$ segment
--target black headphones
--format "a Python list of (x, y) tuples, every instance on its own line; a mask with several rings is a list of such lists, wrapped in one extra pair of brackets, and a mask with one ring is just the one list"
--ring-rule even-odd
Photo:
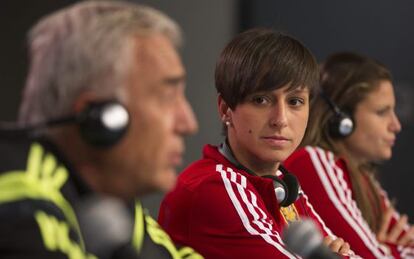
[(22, 131), (33, 132), (42, 129), (67, 124), (74, 123), (79, 126), (80, 133), (85, 142), (93, 146), (103, 148), (113, 146), (123, 137), (127, 130), (130, 122), (129, 114), (126, 108), (120, 102), (113, 100), (90, 102), (80, 113), (71, 115), (64, 117), (53, 119), (33, 125), (19, 127), (2, 124), (0, 128), (4, 130), (15, 131)]
[[(284, 175), (283, 180), (278, 177), (274, 175), (266, 175), (261, 177), (272, 179), (276, 198), (278, 202), (281, 207), (288, 207), (298, 199), (300, 186), (296, 176), (290, 173), (280, 164), (279, 169)], [(219, 147), (219, 152), (224, 156), (239, 169), (243, 170), (247, 172), (252, 175), (256, 176), (258, 175), (238, 162), (234, 156), (226, 140)]]
[(324, 91), (321, 91), (320, 94), (323, 100), (327, 103), (330, 108), (334, 113), (334, 116), (329, 119), (328, 124), (329, 130), (329, 134), (334, 138), (343, 138), (347, 137), (352, 134), (355, 128), (355, 123), (351, 116), (347, 113), (341, 110)]

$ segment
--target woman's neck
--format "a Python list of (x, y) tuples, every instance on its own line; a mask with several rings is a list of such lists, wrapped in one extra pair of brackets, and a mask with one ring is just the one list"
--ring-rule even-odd
[(227, 138), (227, 143), (234, 157), (238, 163), (245, 167), (259, 176), (270, 175), (275, 175), (279, 167), (280, 162), (276, 162), (272, 161), (273, 162), (264, 161), (247, 150), (239, 146), (237, 142), (230, 139), (232, 138)]
[(339, 145), (338, 146), (338, 155), (343, 158), (348, 162), (352, 162), (355, 167), (359, 170), (366, 171), (372, 171), (373, 165), (374, 163), (363, 157), (357, 155), (348, 149), (345, 145), (341, 144)]

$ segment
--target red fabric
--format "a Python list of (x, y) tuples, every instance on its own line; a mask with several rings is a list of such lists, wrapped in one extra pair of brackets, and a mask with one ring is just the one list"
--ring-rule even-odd
[[(413, 258), (414, 254), (414, 250), (410, 247), (397, 247), (394, 245), (382, 245), (377, 241), (376, 236), (370, 229), (357, 206), (352, 193), (352, 188), (347, 167), (345, 161), (334, 156), (332, 152), (327, 151), (320, 148), (308, 146), (300, 149), (295, 152), (285, 161), (284, 165), (289, 171), (297, 176), (304, 191), (308, 196), (315, 209), (329, 228), (334, 232), (334, 234), (341, 237), (350, 244), (353, 251), (364, 258), (390, 258), (391, 253), (394, 258)], [(389, 206), (389, 202), (384, 191), (380, 189), (383, 199), (384, 207)], [(395, 214), (392, 223), (394, 225), (399, 215)]]
[[(203, 149), (203, 159), (192, 164), (180, 174), (176, 188), (166, 196), (161, 205), (159, 215), (159, 222), (175, 241), (181, 244), (190, 245), (207, 258), (217, 259), (222, 258), (298, 258), (287, 251), (281, 240), (281, 231), (287, 225), (279, 210), (274, 191), (272, 180), (252, 175), (238, 169), (219, 153), (216, 147), (208, 145)], [(300, 217), (310, 217), (316, 221), (325, 236), (329, 231), (321, 225), (306, 200), (307, 196), (303, 195), (294, 203)]]

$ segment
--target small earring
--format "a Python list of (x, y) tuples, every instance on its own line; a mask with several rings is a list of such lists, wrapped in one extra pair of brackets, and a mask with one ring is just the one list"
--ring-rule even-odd
[(225, 121), (225, 125), (228, 126), (230, 126), (231, 122), (230, 124), (230, 121)]

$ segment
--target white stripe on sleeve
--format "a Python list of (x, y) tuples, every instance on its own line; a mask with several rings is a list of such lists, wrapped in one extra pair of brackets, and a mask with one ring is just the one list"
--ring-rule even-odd
[[(324, 187), (329, 197), (333, 204), (343, 217), (348, 224), (353, 227), (354, 231), (357, 233), (360, 238), (364, 243), (377, 258), (383, 258), (387, 255), (383, 253), (383, 252), (376, 240), (370, 240), (368, 236), (366, 235), (357, 222), (350, 214), (348, 210), (341, 201), (344, 197), (343, 192), (337, 190), (339, 195), (339, 198), (333, 189), (338, 189), (332, 185), (328, 179), (336, 181), (336, 186), (339, 187), (336, 177), (333, 175), (333, 171), (331, 167), (327, 167), (328, 171), (325, 171), (317, 154), (318, 149), (323, 152), (323, 150), (316, 148), (306, 147), (306, 151), (309, 153), (312, 163), (315, 168), (320, 180)], [(373, 242), (378, 244), (374, 246)], [(330, 164), (325, 164), (326, 166)]]
[[(258, 208), (257, 203), (254, 205), (247, 199), (246, 190), (246, 181), (245, 177), (241, 175), (241, 183), (236, 182), (236, 173), (230, 168), (226, 168), (229, 172), (230, 178), (224, 169), (222, 164), (218, 164), (216, 167), (216, 171), (220, 174), (224, 184), (225, 189), (237, 212), (245, 229), (252, 235), (259, 235), (269, 244), (273, 246), (283, 254), (289, 258), (298, 258), (289, 252), (282, 244), (279, 236), (277, 232), (271, 228), (271, 224), (263, 214), (266, 215), (263, 211), (258, 210), (261, 215), (260, 217), (256, 210)], [(255, 193), (249, 193), (253, 201), (257, 200)], [(242, 200), (239, 200), (234, 189), (235, 185)], [(252, 223), (246, 212), (253, 218)], [(251, 226), (253, 222), (255, 226)], [(248, 208), (246, 211), (244, 207)], [(262, 223), (266, 222), (266, 224)]]

